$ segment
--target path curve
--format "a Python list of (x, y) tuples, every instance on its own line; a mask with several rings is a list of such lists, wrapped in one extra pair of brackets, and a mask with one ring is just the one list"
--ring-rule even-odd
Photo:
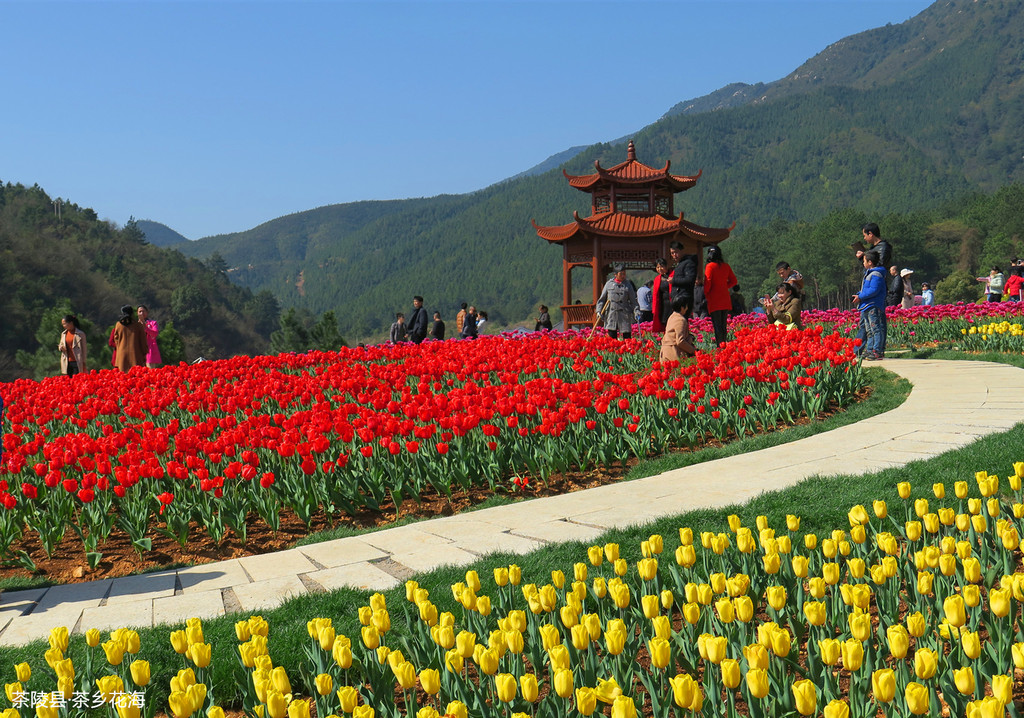
[(465, 565), (494, 550), (524, 554), (544, 545), (565, 540), (591, 541), (610, 529), (629, 526), (694, 509), (739, 504), (765, 491), (783, 488), (813, 475), (862, 474), (929, 458), (970, 443), (983, 436), (1010, 429), (1024, 413), (1024, 370), (1003, 364), (971, 361), (891, 360), (883, 366), (913, 383), (911, 394), (900, 407), (857, 423), (768, 449), (706, 462), (653, 476), (562, 495), (526, 501), (268, 554), (149, 574), (5, 593), (0, 604), (0, 645), (21, 645), (47, 636), (52, 627), (64, 625), (74, 632), (183, 622), (188, 617), (212, 618), (236, 611), (257, 612), (274, 607), (290, 596), (345, 587), (376, 590), (392, 588), (415, 574), (447, 564)]

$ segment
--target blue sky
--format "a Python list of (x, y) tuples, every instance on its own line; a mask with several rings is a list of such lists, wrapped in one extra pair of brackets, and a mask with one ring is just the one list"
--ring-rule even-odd
[(0, 2), (0, 181), (38, 185), (121, 225), (131, 216), (163, 222), (190, 238), (243, 230), (282, 215), (333, 203), (469, 192), (518, 173), (567, 148), (623, 137), (654, 121), (677, 102), (705, 94), (731, 82), (770, 82), (784, 76), (831, 43), (862, 30), (908, 19), (928, 6), (931, 0), (623, 0), (403, 2), (292, 1)]

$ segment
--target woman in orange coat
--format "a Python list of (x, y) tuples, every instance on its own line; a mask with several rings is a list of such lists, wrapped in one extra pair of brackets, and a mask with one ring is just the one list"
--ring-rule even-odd
[(661, 342), (660, 362), (677, 361), (684, 357), (691, 357), (695, 355), (696, 350), (692, 342), (686, 315), (690, 310), (689, 301), (684, 297), (677, 297), (672, 303), (672, 313), (667, 320)]
[(121, 315), (111, 334), (115, 345), (115, 357), (116, 367), (122, 371), (128, 372), (133, 366), (145, 365), (148, 348), (146, 330), (144, 326), (137, 321), (133, 307), (126, 305), (121, 308)]

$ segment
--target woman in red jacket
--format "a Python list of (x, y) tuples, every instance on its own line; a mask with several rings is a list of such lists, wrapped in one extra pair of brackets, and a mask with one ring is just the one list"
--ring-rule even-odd
[(726, 341), (727, 333), (727, 319), (732, 306), (730, 292), (733, 287), (738, 287), (738, 282), (730, 266), (724, 260), (721, 250), (717, 246), (713, 246), (708, 249), (705, 270), (705, 277), (704, 290), (706, 298), (708, 311), (711, 318), (714, 330), (716, 344), (720, 345)]
[(660, 333), (665, 331), (667, 320), (672, 312), (670, 298), (669, 270), (665, 259), (657, 258), (655, 267), (657, 274), (653, 281), (652, 290), (652, 332)]

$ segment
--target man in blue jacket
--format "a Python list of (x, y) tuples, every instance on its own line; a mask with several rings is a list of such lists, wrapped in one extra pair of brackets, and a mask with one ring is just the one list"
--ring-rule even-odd
[(865, 269), (861, 291), (853, 296), (853, 304), (859, 304), (860, 310), (859, 332), (858, 337), (861, 341), (859, 352), (866, 360), (879, 360), (883, 358), (882, 350), (885, 328), (883, 317), (885, 309), (886, 285), (884, 277), (884, 270), (880, 265), (879, 254), (873, 250), (863, 253), (862, 260)]

